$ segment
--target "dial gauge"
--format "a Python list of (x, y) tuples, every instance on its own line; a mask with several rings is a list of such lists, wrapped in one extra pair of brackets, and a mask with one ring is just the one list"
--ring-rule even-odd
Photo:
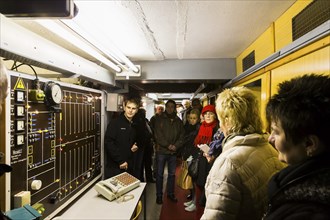
[(51, 95), (53, 100), (56, 104), (60, 104), (62, 100), (63, 96), (62, 98), (62, 91), (61, 87), (57, 84), (54, 84), (51, 89), (52, 91), (51, 90)]
[(48, 104), (53, 105), (57, 105), (61, 103), (63, 98), (63, 94), (61, 86), (57, 83), (53, 82), (48, 82), (46, 85), (45, 89), (46, 99), (48, 103)]

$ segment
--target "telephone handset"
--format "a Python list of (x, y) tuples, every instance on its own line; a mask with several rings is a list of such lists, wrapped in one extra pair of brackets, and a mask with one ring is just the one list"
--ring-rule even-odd
[(115, 180), (111, 179), (108, 181), (106, 180), (101, 183), (102, 184), (106, 187), (110, 189), (115, 195), (121, 187), (120, 186)]
[(97, 183), (94, 187), (98, 193), (99, 193), (105, 197), (110, 201), (111, 201), (118, 197), (117, 195), (116, 195), (121, 187), (120, 187), (118, 183), (117, 183), (113, 180), (107, 179), (109, 180), (104, 180)]
[(118, 175), (102, 181), (99, 181), (94, 187), (95, 190), (100, 194), (110, 201), (111, 201), (118, 198), (128, 192), (132, 190), (140, 185), (140, 180), (138, 179), (126, 172), (125, 172)]

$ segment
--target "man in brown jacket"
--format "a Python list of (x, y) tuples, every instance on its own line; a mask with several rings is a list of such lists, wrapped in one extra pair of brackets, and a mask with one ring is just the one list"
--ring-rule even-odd
[(179, 148), (183, 145), (184, 131), (183, 124), (181, 120), (177, 115), (175, 111), (176, 103), (172, 100), (167, 100), (165, 107), (165, 112), (158, 116), (155, 121), (154, 128), (154, 135), (156, 146), (157, 173), (156, 180), (156, 194), (157, 198), (156, 200), (157, 204), (162, 204), (163, 188), (163, 179), (164, 169), (167, 161), (168, 172), (167, 185), (167, 195), (170, 200), (174, 202), (177, 202), (174, 192), (175, 180), (176, 158), (176, 153)]

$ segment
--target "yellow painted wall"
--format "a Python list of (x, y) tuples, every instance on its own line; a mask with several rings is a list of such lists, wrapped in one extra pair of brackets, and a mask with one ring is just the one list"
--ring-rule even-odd
[(209, 104), (209, 100), (207, 99), (203, 99), (202, 101), (202, 105), (203, 107)]
[[(257, 95), (260, 102), (260, 107), (261, 115), (265, 128), (267, 128), (265, 113), (266, 106), (269, 98), (277, 92), (277, 87), (279, 83), (293, 78), (294, 77), (312, 73), (330, 75), (330, 35), (325, 36), (325, 37), (307, 45), (300, 49), (286, 56), (255, 72), (235, 83), (231, 86), (236, 86), (247, 85), (252, 82), (261, 79), (261, 88), (255, 94)], [(242, 71), (242, 59), (248, 55), (251, 51), (255, 50), (256, 60), (256, 64), (260, 62), (273, 53), (292, 43), (292, 18), (300, 12), (313, 1), (311, 0), (297, 0), (285, 13), (275, 21), (273, 25), (269, 28), (252, 44), (237, 57), (236, 62), (238, 76)], [(262, 46), (269, 45), (262, 50)]]
[(274, 49), (274, 29), (272, 24), (263, 34), (259, 37), (245, 50), (237, 57), (236, 62), (237, 75), (238, 75), (243, 72), (242, 60), (249, 54), (254, 50), (255, 52), (255, 62), (256, 64), (260, 62), (275, 52)]
[(271, 96), (277, 92), (277, 85), (285, 80), (288, 80), (294, 77), (301, 76), (301, 75), (313, 73), (318, 74), (323, 74), (330, 75), (330, 47), (329, 45), (321, 49), (314, 52), (310, 53), (284, 65), (280, 66), (276, 68), (271, 71)]
[(312, 73), (319, 74), (325, 74), (330, 75), (330, 35), (325, 37), (304, 47), (297, 51), (259, 70), (244, 78), (232, 85), (233, 86), (238, 86), (247, 85), (257, 80), (261, 79), (261, 92), (258, 98), (260, 102), (260, 110), (262, 119), (264, 124), (264, 128), (267, 128), (265, 113), (265, 109), (270, 96), (274, 95), (277, 91), (277, 87), (279, 83), (293, 78), (299, 76)]
[(291, 43), (292, 43), (292, 18), (300, 12), (314, 0), (297, 0), (285, 13), (276, 20), (274, 24), (275, 38), (275, 51), (277, 51), (281, 49)]
[(260, 112), (263, 123), (264, 130), (268, 129), (267, 128), (266, 115), (265, 110), (267, 102), (270, 96), (270, 72), (266, 72), (262, 74), (257, 76), (257, 77), (251, 79), (235, 85), (236, 86), (247, 86), (251, 83), (258, 80), (261, 80), (261, 87), (249, 87), (254, 93), (256, 96), (259, 102), (260, 106)]
[(236, 66), (237, 76), (243, 72), (242, 61), (244, 57), (245, 57), (255, 49), (255, 58), (256, 64), (260, 62), (275, 52), (280, 50), (284, 47), (292, 43), (292, 18), (300, 12), (314, 0), (298, 0), (285, 12), (261, 35), (247, 48), (236, 58)]

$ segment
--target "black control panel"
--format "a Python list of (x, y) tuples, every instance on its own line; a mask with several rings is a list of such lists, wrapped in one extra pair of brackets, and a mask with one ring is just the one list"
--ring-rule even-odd
[(78, 86), (72, 86), (60, 83), (32, 79), (21, 74), (17, 76), (12, 75), (10, 79), (10, 156), (12, 169), (10, 183), (11, 209), (16, 208), (24, 200), (30, 200), (30, 204), (40, 212), (43, 217), (47, 217), (80, 191), (86, 185), (101, 174), (101, 124), (102, 92)]

